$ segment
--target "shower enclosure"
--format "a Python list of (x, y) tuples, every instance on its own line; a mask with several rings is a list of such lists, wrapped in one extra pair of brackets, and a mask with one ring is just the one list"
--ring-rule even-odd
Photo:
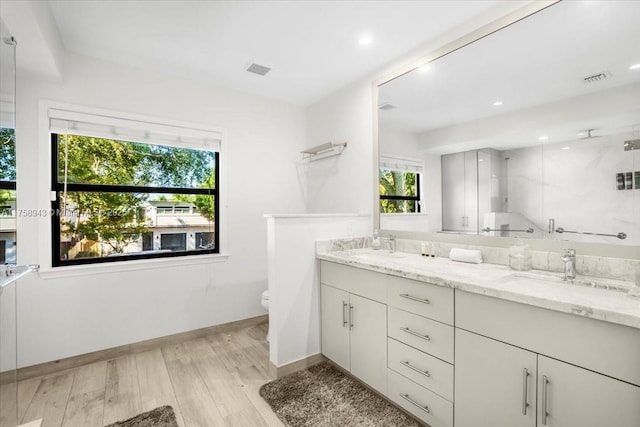
[(8, 270), (6, 264), (16, 264), (16, 208), (15, 185), (15, 135), (13, 131), (15, 127), (15, 55), (16, 43), (6, 29), (4, 23), (0, 20), (0, 134), (1, 138), (0, 143), (0, 427), (14, 427), (18, 425), (17, 363), (17, 283), (7, 274), (14, 273), (13, 269)]

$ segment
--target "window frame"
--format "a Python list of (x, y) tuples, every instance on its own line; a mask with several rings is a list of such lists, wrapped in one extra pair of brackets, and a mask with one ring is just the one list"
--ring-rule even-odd
[[(422, 206), (421, 193), (421, 186), (422, 174), (417, 171), (407, 171), (399, 170), (388, 168), (379, 168), (378, 174), (382, 170), (390, 170), (398, 172), (407, 173), (412, 173), (416, 174), (416, 196), (385, 195), (379, 194), (379, 205), (382, 200), (407, 201), (411, 201), (415, 202), (416, 208), (415, 212), (397, 212), (397, 214), (404, 214), (409, 215), (414, 214), (421, 213)], [(380, 214), (394, 214), (387, 212), (383, 212), (380, 205)], [(378, 185), (380, 185), (380, 178), (378, 178)]]
[[(58, 181), (58, 167), (59, 163), (58, 138), (59, 134), (50, 130), (51, 192), (52, 190), (51, 211), (51, 255), (52, 267), (58, 267), (116, 262), (123, 262), (146, 259), (171, 258), (198, 255), (220, 255), (220, 178), (221, 150), (208, 150), (215, 152), (215, 189), (203, 188), (169, 187), (120, 185), (90, 184), (67, 183), (66, 192), (95, 192), (128, 193), (170, 194), (205, 195), (214, 197), (214, 222), (213, 226), (215, 248), (207, 250), (187, 250), (178, 252), (152, 253), (145, 254), (141, 253), (111, 257), (79, 258), (68, 260), (61, 259), (60, 210), (60, 192), (64, 191), (65, 184)], [(206, 151), (206, 149), (198, 147), (194, 149)]]

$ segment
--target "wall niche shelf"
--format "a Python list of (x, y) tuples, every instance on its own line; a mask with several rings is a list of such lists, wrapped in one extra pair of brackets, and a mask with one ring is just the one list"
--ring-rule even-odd
[(301, 151), (304, 160), (314, 161), (333, 156), (340, 155), (347, 146), (347, 142), (336, 143), (328, 142), (323, 144), (309, 148), (305, 150)]

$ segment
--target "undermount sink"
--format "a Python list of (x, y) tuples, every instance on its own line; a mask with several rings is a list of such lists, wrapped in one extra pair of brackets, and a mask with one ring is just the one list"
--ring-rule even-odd
[(585, 276), (579, 276), (574, 279), (565, 280), (562, 273), (557, 273), (541, 271), (525, 271), (512, 273), (503, 278), (504, 281), (513, 281), (526, 280), (544, 283), (555, 283), (567, 285), (575, 285), (622, 292), (628, 292), (634, 285), (623, 281)]

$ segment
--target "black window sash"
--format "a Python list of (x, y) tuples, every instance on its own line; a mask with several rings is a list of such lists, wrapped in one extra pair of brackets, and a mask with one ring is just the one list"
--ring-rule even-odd
[(219, 253), (219, 196), (218, 192), (219, 180), (219, 165), (220, 153), (215, 151), (215, 178), (216, 188), (209, 189), (205, 188), (188, 188), (145, 186), (85, 184), (71, 183), (66, 183), (66, 192), (101, 192), (124, 193), (173, 194), (198, 195), (207, 195), (214, 196), (214, 249), (204, 249), (165, 253), (125, 255), (117, 257), (83, 258), (62, 261), (60, 249), (61, 241), (60, 230), (60, 193), (65, 190), (65, 184), (58, 181), (58, 134), (51, 133), (51, 175), (52, 189), (56, 194), (51, 203), (52, 239), (52, 263), (53, 267), (68, 265), (78, 265), (122, 261), (139, 259), (162, 258)]

